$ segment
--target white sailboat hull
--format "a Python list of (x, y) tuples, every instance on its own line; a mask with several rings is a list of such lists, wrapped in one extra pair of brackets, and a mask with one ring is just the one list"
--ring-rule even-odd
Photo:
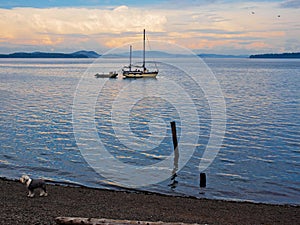
[(158, 72), (158, 71), (145, 72), (139, 71), (123, 71), (123, 76), (126, 78), (155, 78), (157, 76)]

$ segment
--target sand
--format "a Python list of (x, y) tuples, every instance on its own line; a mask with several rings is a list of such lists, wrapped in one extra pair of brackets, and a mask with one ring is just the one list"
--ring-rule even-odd
[(13, 224), (31, 225), (38, 224), (55, 224), (55, 218), (60, 216), (83, 217), (132, 220), (153, 221), (177, 222), (209, 224), (300, 224), (300, 206), (259, 204), (244, 202), (239, 202), (216, 200), (201, 199), (182, 197), (175, 197), (146, 193), (134, 193), (94, 189), (81, 187), (74, 187), (54, 185), (47, 185), (49, 196), (40, 198), (37, 194), (34, 198), (28, 198), (26, 187), (19, 182), (9, 180), (2, 178), (0, 181), (0, 224), (8, 225)]

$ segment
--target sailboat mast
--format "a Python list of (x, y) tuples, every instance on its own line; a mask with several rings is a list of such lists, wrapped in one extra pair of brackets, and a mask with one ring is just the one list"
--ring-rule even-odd
[(146, 70), (145, 65), (145, 28), (143, 31), (143, 66), (144, 72)]
[(132, 47), (130, 44), (130, 58), (129, 67), (129, 71), (131, 71), (132, 63)]

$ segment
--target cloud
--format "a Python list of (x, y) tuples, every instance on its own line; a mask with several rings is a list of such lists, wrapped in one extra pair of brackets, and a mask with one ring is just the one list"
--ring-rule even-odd
[(283, 8), (300, 8), (300, 1), (298, 0), (286, 0), (279, 5)]
[[(8, 49), (10, 45), (15, 49), (30, 49), (30, 45), (35, 50), (43, 49), (47, 46), (51, 49), (62, 51), (67, 50), (89, 49), (103, 52), (111, 48), (119, 47), (129, 42), (140, 41), (142, 29), (146, 29), (151, 40), (165, 41), (178, 44), (193, 49), (203, 49), (214, 52), (223, 53), (228, 53), (229, 49), (253, 51), (257, 52), (267, 49), (281, 50), (286, 46), (298, 48), (300, 42), (298, 39), (300, 32), (298, 19), (297, 8), (279, 8), (279, 3), (274, 1), (245, 1), (219, 0), (212, 2), (204, 0), (201, 4), (189, 4), (180, 0), (180, 4), (186, 3), (182, 9), (175, 4), (165, 8), (167, 0), (162, 2), (163, 5), (130, 7), (123, 5), (117, 7), (107, 6), (100, 8), (22, 8), (0, 9), (0, 49)], [(286, 39), (294, 40), (295, 44), (286, 45)], [(293, 1), (284, 1), (281, 5), (291, 5)]]
[(143, 11), (125, 6), (120, 6), (111, 10), (107, 9), (68, 8), (47, 8), (43, 9), (35, 8), (24, 8), (0, 9), (0, 42), (4, 39), (12, 42), (21, 44), (44, 45), (56, 45), (63, 42), (72, 35), (83, 35), (79, 38), (77, 37), (77, 41), (83, 40), (88, 36), (92, 36), (98, 34), (120, 34), (124, 32), (141, 32), (143, 28), (153, 32), (159, 32), (163, 31), (166, 21), (165, 17), (154, 12), (147, 11)]

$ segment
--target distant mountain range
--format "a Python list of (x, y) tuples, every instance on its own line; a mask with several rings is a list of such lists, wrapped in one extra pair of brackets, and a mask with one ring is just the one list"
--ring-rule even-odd
[[(89, 51), (81, 50), (83, 51), (79, 51), (72, 53), (60, 53), (38, 52), (17, 52), (9, 54), (0, 54), (0, 58), (98, 58), (102, 56), (102, 57), (107, 58), (116, 58), (129, 57), (129, 53), (127, 52), (121, 53), (117, 53), (102, 55), (99, 54), (94, 51)], [(147, 58), (182, 58), (191, 57), (194, 55), (168, 53), (160, 51), (147, 51)], [(199, 57), (204, 58), (246, 58), (249, 56), (245, 55), (233, 55), (211, 54), (198, 54)], [(132, 53), (132, 57), (137, 58), (142, 56), (142, 51), (133, 51)]]
[(38, 52), (27, 53), (25, 52), (19, 52), (8, 54), (0, 54), (0, 58), (97, 58), (101, 56), (97, 53), (93, 51), (76, 51), (78, 52), (70, 53), (56, 53)]
[(250, 58), (300, 58), (300, 52), (296, 53), (287, 53), (275, 54), (271, 53), (269, 54), (265, 54), (251, 55)]
[[(192, 54), (187, 54), (169, 53), (161, 51), (148, 51), (146, 52), (146, 56), (148, 59), (155, 58), (185, 58), (194, 57), (194, 55)], [(231, 55), (213, 54), (198, 54), (197, 56), (201, 57), (202, 58), (247, 58), (250, 56), (248, 55)], [(107, 58), (121, 58), (125, 57), (128, 58), (129, 56), (129, 52), (124, 52), (122, 53), (118, 53), (108, 54), (102, 55), (102, 57)], [(143, 52), (141, 51), (133, 51), (132, 53), (132, 57), (135, 58), (143, 57), (142, 56)]]
[[(72, 53), (60, 53), (38, 52), (30, 52), (32, 53), (24, 52), (17, 52), (9, 54), (0, 54), (0, 58), (97, 58), (101, 57), (108, 58), (117, 58), (130, 57), (128, 52), (121, 53), (117, 53), (101, 55), (93, 51), (87, 51), (83, 50)], [(251, 56), (245, 55), (234, 55), (212, 54), (198, 54), (199, 57), (204, 58), (262, 58), (300, 58), (300, 52), (296, 53), (292, 53), (272, 54), (267, 54), (249, 55)], [(194, 55), (182, 54), (178, 54), (170, 53), (159, 51), (147, 51), (146, 55), (148, 59), (155, 58), (184, 58), (191, 57)], [(132, 58), (138, 58), (142, 56), (142, 51), (132, 51)]]
[(246, 55), (231, 55), (215, 54), (198, 54), (199, 57), (204, 58), (247, 58), (250, 56)]

